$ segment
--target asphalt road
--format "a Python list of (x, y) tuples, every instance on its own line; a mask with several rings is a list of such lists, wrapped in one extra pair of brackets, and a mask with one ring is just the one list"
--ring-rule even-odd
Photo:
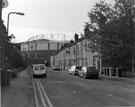
[(101, 79), (86, 79), (76, 76), (68, 75), (68, 73), (67, 72), (59, 71), (48, 70), (48, 74), (47, 78), (40, 78), (40, 80), (43, 86), (45, 91), (51, 102), (54, 107), (88, 107), (93, 106), (91, 107), (98, 106), (102, 106), (100, 107), (109, 106), (135, 106), (135, 93), (134, 86), (129, 87), (129, 85), (123, 85), (125, 86), (115, 83), (110, 83)]

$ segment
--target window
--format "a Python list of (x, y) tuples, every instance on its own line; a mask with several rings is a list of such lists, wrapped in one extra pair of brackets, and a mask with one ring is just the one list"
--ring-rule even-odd
[(88, 51), (88, 45), (87, 47), (88, 42), (86, 42), (85, 45), (85, 50)]
[(66, 53), (66, 54), (70, 55), (70, 48), (67, 48)]
[(86, 51), (89, 51), (92, 47), (93, 49), (93, 41), (89, 40), (91, 41), (87, 41), (86, 44)]
[(35, 66), (35, 70), (39, 70), (39, 66)]
[(45, 69), (44, 66), (40, 66), (40, 70), (44, 70)]
[(85, 66), (87, 66), (88, 65), (87, 58), (85, 58)]
[(75, 56), (76, 52), (76, 47), (74, 45), (73, 49), (73, 53)]
[(77, 44), (77, 54), (80, 54), (81, 52), (81, 48), (80, 44)]

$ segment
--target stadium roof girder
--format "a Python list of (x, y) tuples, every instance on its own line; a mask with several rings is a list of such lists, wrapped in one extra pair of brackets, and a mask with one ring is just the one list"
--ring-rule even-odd
[[(64, 41), (62, 42), (66, 41), (65, 38), (65, 34), (41, 34), (39, 35), (33, 36), (28, 39), (24, 44), (33, 42), (42, 41)], [(59, 36), (62, 36), (61, 38), (63, 39), (61, 40), (55, 40), (54, 36), (57, 36), (58, 38), (59, 39)], [(50, 39), (46, 38), (49, 37), (50, 37)]]

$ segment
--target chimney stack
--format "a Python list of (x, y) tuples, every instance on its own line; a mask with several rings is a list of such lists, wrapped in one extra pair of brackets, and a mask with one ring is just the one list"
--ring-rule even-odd
[(75, 33), (74, 38), (75, 41), (77, 41), (79, 36), (77, 33)]

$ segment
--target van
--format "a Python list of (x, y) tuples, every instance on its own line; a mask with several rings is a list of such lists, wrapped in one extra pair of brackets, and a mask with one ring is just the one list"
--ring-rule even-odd
[(46, 67), (44, 64), (33, 64), (32, 67), (33, 73), (33, 77), (38, 76), (42, 76), (46, 77), (47, 76), (47, 72)]

